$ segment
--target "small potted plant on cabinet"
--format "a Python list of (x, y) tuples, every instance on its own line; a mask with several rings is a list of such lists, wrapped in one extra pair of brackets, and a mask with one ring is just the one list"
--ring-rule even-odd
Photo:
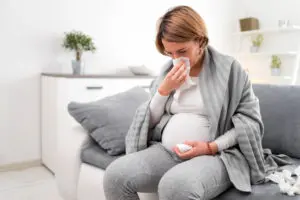
[(280, 76), (281, 72), (280, 68), (282, 63), (281, 62), (281, 58), (280, 60), (279, 56), (276, 55), (272, 55), (271, 66), (271, 75), (274, 76)]
[(252, 45), (250, 49), (251, 52), (253, 53), (258, 52), (259, 48), (261, 45), (264, 39), (262, 34), (258, 34), (253, 40), (252, 38)]
[(75, 52), (76, 59), (72, 60), (72, 64), (73, 74), (79, 75), (78, 74), (83, 74), (83, 67), (84, 65), (82, 61), (82, 53), (86, 51), (89, 51), (94, 52), (96, 49), (91, 37), (79, 31), (72, 31), (66, 33), (64, 38), (63, 45), (62, 45), (64, 48)]

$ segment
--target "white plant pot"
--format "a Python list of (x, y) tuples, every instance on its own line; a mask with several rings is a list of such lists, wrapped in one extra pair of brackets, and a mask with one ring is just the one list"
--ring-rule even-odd
[(81, 61), (76, 60), (72, 60), (72, 70), (74, 75), (78, 75), (83, 74), (84, 67), (84, 63)]
[(280, 68), (271, 68), (271, 75), (274, 76), (280, 76), (281, 72)]
[(250, 51), (251, 53), (255, 53), (258, 52), (259, 48), (258, 46), (251, 46)]

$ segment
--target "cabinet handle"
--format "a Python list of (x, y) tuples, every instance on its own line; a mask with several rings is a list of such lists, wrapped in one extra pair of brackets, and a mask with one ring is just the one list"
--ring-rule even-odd
[(86, 89), (89, 90), (99, 90), (103, 89), (103, 86), (87, 86)]

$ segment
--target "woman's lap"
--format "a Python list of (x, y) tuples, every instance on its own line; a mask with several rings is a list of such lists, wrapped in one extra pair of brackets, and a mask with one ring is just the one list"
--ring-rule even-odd
[(106, 192), (112, 194), (116, 194), (115, 185), (111, 184), (113, 179), (114, 183), (120, 185), (120, 193), (122, 193), (121, 188), (124, 187), (122, 191), (143, 192), (156, 192), (158, 189), (160, 199), (165, 200), (170, 199), (175, 200), (190, 197), (187, 199), (211, 199), (229, 188), (231, 185), (227, 172), (224, 165), (219, 156), (199, 156), (187, 161), (181, 162), (176, 161), (172, 155), (161, 145), (157, 144), (151, 146), (145, 150), (124, 156), (116, 160), (107, 168), (104, 183)]
[(116, 160), (110, 164), (106, 170), (104, 180), (110, 179), (119, 180), (120, 183), (126, 182), (130, 182), (130, 184), (136, 187), (132, 188), (138, 192), (156, 192), (159, 181), (163, 175), (167, 171), (178, 163), (171, 156), (169, 152), (164, 149), (161, 145), (157, 144), (151, 146), (144, 150), (134, 153), (126, 155)]
[(232, 185), (229, 178), (225, 167), (221, 159), (217, 156), (199, 156), (181, 163), (168, 170), (161, 179), (159, 185), (159, 195), (162, 200), (172, 199), (176, 200), (177, 199), (192, 199), (202, 200), (203, 199), (211, 199), (217, 196), (226, 190)]

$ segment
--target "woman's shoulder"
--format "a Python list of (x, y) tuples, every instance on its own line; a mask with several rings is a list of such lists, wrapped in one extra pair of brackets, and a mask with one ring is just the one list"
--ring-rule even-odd
[(243, 68), (239, 61), (232, 56), (221, 53), (214, 49), (210, 47), (210, 50), (209, 50), (214, 61), (216, 66), (217, 70), (224, 71), (225, 68), (227, 68), (225, 71), (228, 71), (229, 73), (229, 81), (231, 82), (240, 81), (244, 82), (247, 79), (248, 75), (247, 71)]
[(222, 53), (211, 46), (208, 46), (208, 51), (210, 55), (210, 56), (214, 61), (218, 63), (223, 63), (220, 65), (231, 65), (235, 63), (236, 62), (238, 61), (234, 58), (235, 57), (229, 55), (225, 53)]

